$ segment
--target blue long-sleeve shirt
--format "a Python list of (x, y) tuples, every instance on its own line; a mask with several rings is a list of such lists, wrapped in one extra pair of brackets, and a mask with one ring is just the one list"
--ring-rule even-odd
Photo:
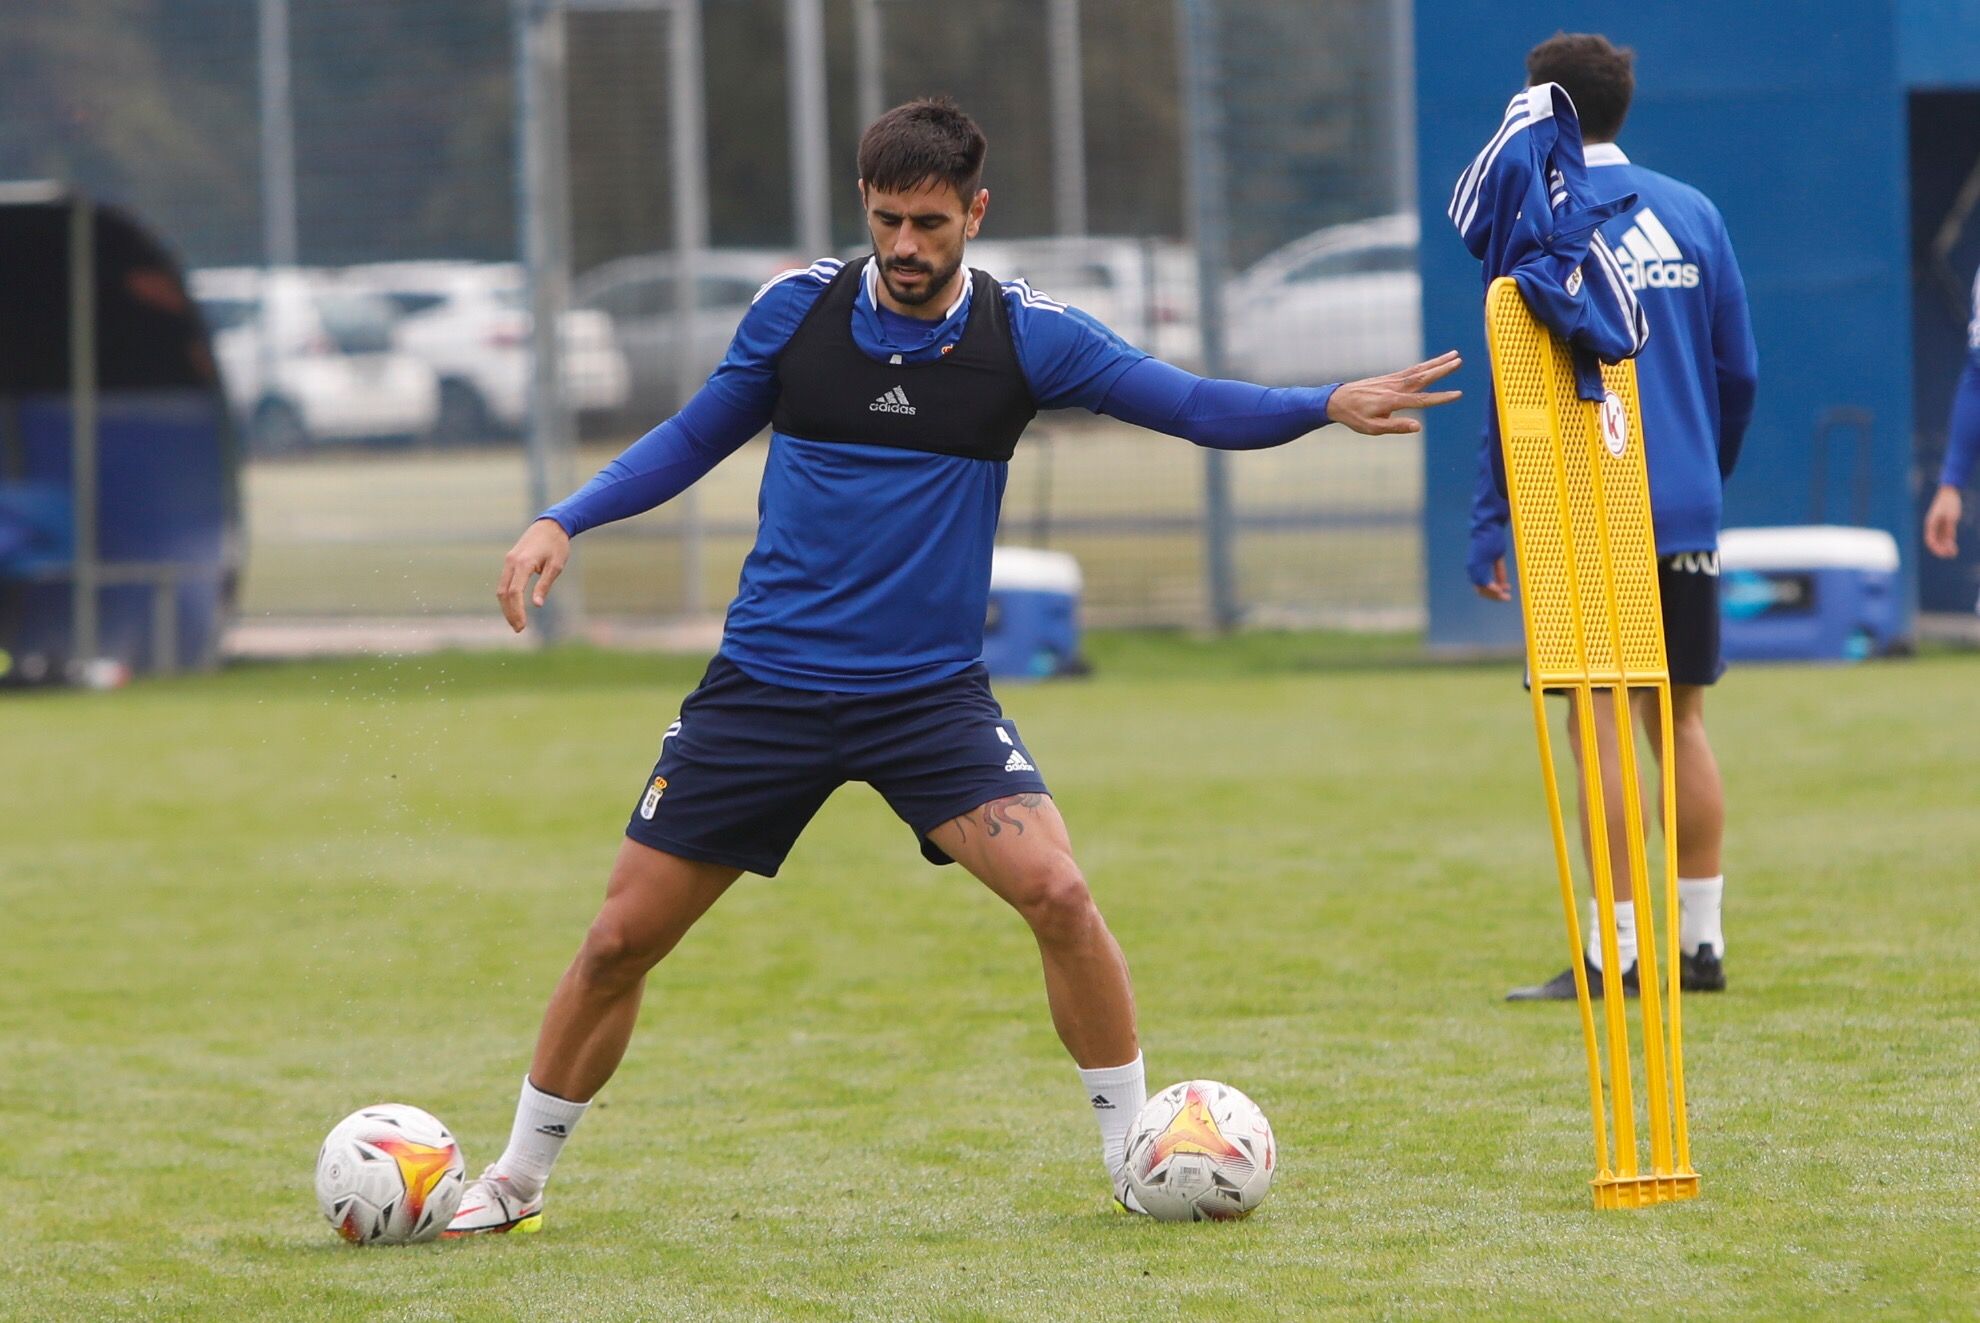
[[(725, 626), (722, 654), (759, 681), (796, 688), (877, 693), (930, 683), (967, 669), (981, 653), (991, 552), (1008, 467), (1000, 462), (875, 446), (818, 443), (774, 431), (759, 498), (759, 530)], [(1080, 407), (1220, 449), (1253, 449), (1282, 444), (1326, 423), (1333, 387), (1279, 388), (1200, 378), (1137, 351), (1093, 318), (1013, 281), (1000, 286), (1021, 370), (1040, 408)], [(841, 265), (830, 258), (779, 277), (759, 291), (722, 363), (679, 413), (639, 439), (578, 491), (543, 514), (572, 534), (651, 509), (682, 492), (769, 423), (777, 402), (776, 359)], [(871, 264), (851, 314), (853, 342), (876, 361), (919, 362), (936, 358), (960, 339), (969, 316), (969, 288), (938, 322), (900, 316), (877, 302)]]
[[(1648, 318), (1652, 334), (1636, 359), (1653, 519), (1659, 555), (1716, 549), (1722, 514), (1724, 481), (1734, 470), (1755, 405), (1758, 359), (1742, 276), (1723, 220), (1715, 207), (1698, 189), (1631, 163), (1615, 144), (1590, 144), (1583, 150), (1591, 183), (1599, 192), (1637, 194), (1636, 204), (1601, 227)], [(1483, 458), (1473, 503), (1469, 574), (1474, 583), (1489, 582), (1492, 562), (1505, 553), (1506, 505)]]
[(1967, 485), (1980, 458), (1980, 274), (1976, 274), (1973, 292), (1973, 314), (1968, 333), (1968, 357), (1955, 391), (1948, 426), (1948, 442), (1939, 479), (1941, 485), (1959, 488)]

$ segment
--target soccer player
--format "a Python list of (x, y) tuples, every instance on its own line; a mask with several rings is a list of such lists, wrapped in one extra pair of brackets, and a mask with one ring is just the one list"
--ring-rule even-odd
[[(1741, 274), (1722, 217), (1697, 189), (1631, 162), (1616, 143), (1634, 91), (1633, 52), (1600, 35), (1558, 33), (1527, 54), (1528, 85), (1556, 82), (1567, 91), (1580, 118), (1591, 190), (1605, 199), (1636, 193), (1637, 203), (1601, 227), (1650, 320), (1651, 333), (1637, 368), (1670, 680), (1677, 801), (1681, 982), (1686, 991), (1718, 991), (1725, 987), (1722, 899), (1723, 790), (1704, 722), (1704, 691), (1722, 675), (1717, 549), (1724, 481), (1733, 471), (1754, 404), (1758, 361)], [(1506, 504), (1482, 473), (1468, 570), (1477, 593), (1492, 601), (1512, 600), (1504, 563)], [(1595, 708), (1611, 859), (1625, 860), (1626, 809), (1612, 709), (1603, 701)], [(1614, 880), (1618, 945), (1625, 989), (1636, 989), (1637, 930), (1630, 879), (1619, 863)], [(1545, 983), (1512, 990), (1510, 1000), (1572, 1000), (1577, 996), (1571, 968)], [(1665, 757), (1653, 690), (1632, 695), (1635, 720), (1648, 732), (1658, 763)], [(1590, 988), (1599, 996), (1600, 935), (1591, 922), (1586, 955)], [(1580, 767), (1578, 716), (1569, 706), (1570, 746)], [(1591, 832), (1586, 802), (1579, 803), (1584, 852)]]
[(1968, 333), (1968, 358), (1955, 391), (1948, 427), (1948, 441), (1937, 488), (1925, 518), (1924, 539), (1928, 550), (1936, 556), (1949, 559), (1958, 554), (1957, 531), (1963, 515), (1962, 489), (1973, 474), (1976, 460), (1980, 458), (1980, 273), (1976, 274), (1973, 292), (1973, 314)]
[(1146, 1095), (1128, 967), (1089, 893), (1034, 755), (992, 694), (980, 661), (994, 531), (1013, 447), (1038, 408), (1077, 406), (1222, 449), (1281, 445), (1331, 421), (1371, 435), (1420, 431), (1396, 411), (1445, 403), (1459, 393), (1425, 389), (1460, 366), (1454, 352), (1389, 375), (1335, 386), (1280, 389), (1198, 378), (1140, 353), (1084, 313), (963, 264), (990, 201), (980, 182), (987, 142), (970, 117), (944, 98), (900, 105), (870, 125), (859, 144), (860, 188), (873, 254), (849, 264), (828, 258), (775, 278), (756, 295), (723, 362), (688, 404), (529, 527), (505, 559), (498, 594), (511, 627), (523, 630), (529, 580), (538, 607), (567, 562), (573, 535), (650, 509), (678, 494), (768, 424), (773, 434), (761, 488), (759, 536), (744, 566), (718, 654), (661, 739), (658, 763), (641, 784), (600, 912), (549, 1001), (505, 1152), (468, 1189), (448, 1235), (536, 1229), (551, 1167), (594, 1096), (617, 1068), (633, 1030), (646, 974), (744, 871), (773, 876), (812, 814), (845, 781), (868, 781), (906, 823), (931, 863), (959, 862), (1022, 915), (1039, 945), (1050, 1013), (1100, 1127), (1103, 1161), (1122, 1205), (1139, 1212), (1120, 1176), (1127, 1128)]

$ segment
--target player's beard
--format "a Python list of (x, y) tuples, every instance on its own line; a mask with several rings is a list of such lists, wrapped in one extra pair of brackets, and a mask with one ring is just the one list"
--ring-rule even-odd
[[(897, 263), (880, 257), (876, 249), (875, 258), (882, 279), (886, 284), (889, 294), (900, 304), (910, 307), (918, 307), (927, 303), (947, 288), (961, 266), (962, 258), (960, 253), (945, 267), (937, 268), (926, 262)], [(918, 289), (901, 289), (892, 278), (892, 271), (897, 267), (927, 273)]]

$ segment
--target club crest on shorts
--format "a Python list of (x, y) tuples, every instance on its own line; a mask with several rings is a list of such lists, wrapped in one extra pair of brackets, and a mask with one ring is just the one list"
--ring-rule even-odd
[(640, 805), (639, 816), (647, 821), (652, 819), (668, 785), (666, 778), (656, 775), (652, 780)]

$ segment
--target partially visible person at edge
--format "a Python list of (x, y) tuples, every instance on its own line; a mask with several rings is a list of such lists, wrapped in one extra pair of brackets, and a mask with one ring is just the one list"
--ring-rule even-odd
[(841, 783), (864, 780), (884, 796), (932, 863), (959, 862), (1020, 914), (1036, 937), (1052, 1021), (1078, 1070), (1082, 1102), (1098, 1121), (1105, 1172), (1122, 1207), (1140, 1212), (1122, 1177), (1126, 1133), (1147, 1092), (1128, 968), (1091, 895), (1034, 754), (992, 695), (980, 658), (994, 532), (1012, 450), (1037, 409), (1076, 406), (1221, 449), (1282, 445), (1332, 421), (1369, 434), (1417, 433), (1421, 425), (1396, 411), (1446, 403), (1459, 393), (1427, 389), (1460, 367), (1454, 352), (1379, 379), (1287, 390), (1198, 378), (1135, 350), (1094, 319), (1026, 286), (965, 267), (965, 245), (983, 226), (991, 195), (980, 184), (987, 143), (974, 122), (947, 99), (897, 106), (866, 129), (859, 147), (860, 194), (874, 253), (851, 263), (825, 258), (775, 278), (756, 295), (723, 362), (685, 407), (530, 526), (505, 559), (498, 595), (509, 624), (521, 631), (531, 578), (538, 607), (566, 565), (573, 535), (653, 508), (684, 490), (768, 424), (773, 431), (760, 494), (760, 525), (714, 661), (661, 739), (658, 764), (641, 779), (602, 907), (548, 1003), (505, 1152), (467, 1190), (448, 1235), (537, 1229), (552, 1163), (628, 1048), (646, 976), (744, 871), (773, 876), (810, 818)]
[(1969, 324), (1967, 360), (1956, 387), (1948, 425), (1948, 441), (1937, 488), (1924, 521), (1924, 539), (1927, 549), (1934, 555), (1948, 560), (1958, 554), (1958, 529), (1963, 516), (1962, 489), (1970, 483), (1980, 452), (1980, 273), (1976, 274), (1972, 297), (1972, 319)]
[[(1675, 768), (1682, 987), (1694, 991), (1724, 990), (1726, 943), (1722, 925), (1724, 802), (1722, 783), (1705, 725), (1705, 692), (1721, 675), (1718, 541), (1724, 483), (1734, 469), (1755, 402), (1757, 358), (1742, 276), (1723, 220), (1714, 204), (1695, 188), (1630, 161), (1617, 143), (1634, 91), (1633, 52), (1599, 35), (1558, 33), (1527, 54), (1528, 87), (1553, 82), (1566, 90), (1579, 117), (1590, 188), (1603, 199), (1636, 194), (1636, 205), (1601, 226), (1649, 320), (1652, 334), (1636, 360), (1670, 680)], [(1505, 502), (1482, 463), (1468, 571), (1476, 592), (1490, 600), (1508, 603)], [(1627, 811), (1611, 707), (1599, 702), (1595, 708), (1610, 858), (1626, 859)], [(1617, 939), (1626, 992), (1635, 993), (1638, 942), (1633, 894), (1627, 870), (1617, 868), (1614, 881)], [(1545, 982), (1511, 990), (1510, 1000), (1572, 1000), (1577, 996), (1572, 968)], [(1649, 733), (1655, 758), (1665, 759), (1653, 690), (1632, 695), (1635, 722)], [(1591, 990), (1600, 997), (1601, 934), (1591, 920), (1584, 959)], [(1591, 829), (1579, 774), (1575, 780), (1584, 855), (1589, 852)], [(1569, 742), (1580, 771), (1579, 717), (1569, 705)]]

